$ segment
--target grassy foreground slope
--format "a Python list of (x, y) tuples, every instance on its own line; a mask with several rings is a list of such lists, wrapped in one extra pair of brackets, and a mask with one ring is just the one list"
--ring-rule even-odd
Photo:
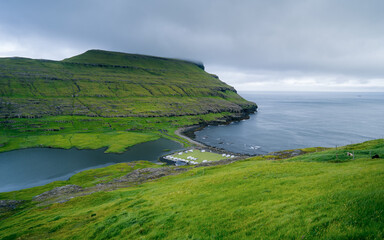
[[(110, 151), (122, 151), (127, 147), (138, 142), (148, 141), (161, 136), (171, 135), (177, 127), (231, 117), (241, 118), (248, 113), (256, 110), (256, 104), (245, 100), (237, 94), (234, 88), (220, 81), (217, 76), (205, 72), (201, 64), (180, 60), (96, 50), (90, 50), (80, 55), (60, 61), (39, 60), (22, 58), (0, 58), (0, 152), (19, 148), (37, 146), (53, 146), (46, 143), (53, 142), (54, 147), (63, 147), (74, 146), (87, 149), (91, 144), (99, 147), (98, 143), (93, 144), (93, 139), (103, 139), (106, 147), (114, 143), (114, 138), (108, 136), (112, 135), (127, 139), (124, 132), (130, 132), (130, 139), (139, 139), (110, 149)], [(87, 137), (86, 133), (96, 134), (97, 137)], [(80, 137), (81, 141), (70, 141)]]
[[(369, 154), (384, 155), (384, 140), (375, 140), (369, 142), (308, 154), (285, 160), (274, 161), (266, 160), (274, 156), (256, 157), (222, 166), (193, 168), (179, 175), (166, 177), (137, 186), (106, 192), (99, 192), (86, 196), (73, 198), (68, 202), (39, 206), (31, 201), (0, 220), (0, 238), (9, 239), (191, 239), (384, 239), (384, 159), (370, 159)], [(355, 151), (355, 159), (343, 155), (348, 151)], [(12, 193), (4, 193), (0, 197), (3, 198)]]

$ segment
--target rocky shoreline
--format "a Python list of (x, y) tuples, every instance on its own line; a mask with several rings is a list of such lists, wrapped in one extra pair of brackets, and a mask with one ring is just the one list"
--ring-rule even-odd
[[(232, 155), (234, 153), (221, 148), (209, 146), (194, 139), (196, 138), (195, 132), (203, 129), (209, 125), (216, 125), (214, 126), (223, 125), (228, 125), (233, 122), (249, 119), (251, 114), (257, 111), (257, 105), (253, 108), (244, 110), (241, 114), (237, 115), (228, 116), (221, 119), (216, 120), (202, 123), (177, 129), (175, 132), (176, 135), (186, 140), (190, 143), (197, 149), (201, 150), (202, 149), (207, 149), (217, 153), (224, 154), (228, 154)], [(260, 155), (258, 154), (252, 155), (248, 154), (236, 153), (236, 155), (240, 155), (242, 157), (247, 157)]]

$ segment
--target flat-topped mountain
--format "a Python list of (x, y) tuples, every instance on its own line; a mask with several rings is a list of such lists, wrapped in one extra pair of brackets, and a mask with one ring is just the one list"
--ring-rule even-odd
[(145, 116), (171, 116), (194, 115), (223, 112), (242, 113), (251, 112), (257, 109), (257, 104), (245, 100), (237, 94), (235, 89), (219, 80), (217, 76), (205, 72), (203, 64), (181, 60), (97, 50), (91, 50), (81, 54), (61, 61), (39, 60), (23, 58), (0, 58), (0, 118), (29, 118), (49, 116), (72, 115), (110, 117)]
[(90, 50), (82, 54), (69, 58), (63, 60), (63, 62), (85, 63), (92, 64), (110, 65), (121, 66), (126, 66), (140, 68), (165, 69), (170, 69), (179, 67), (186, 64), (192, 64), (196, 65), (204, 70), (204, 65), (201, 63), (194, 62), (182, 60), (165, 58), (152, 56), (115, 52), (100, 50)]

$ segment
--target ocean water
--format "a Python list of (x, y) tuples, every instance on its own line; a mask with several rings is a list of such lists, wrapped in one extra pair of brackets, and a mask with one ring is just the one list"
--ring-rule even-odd
[(275, 151), (318, 146), (327, 147), (332, 147), (356, 143), (379, 138), (384, 138), (384, 93), (336, 93), (302, 92), (298, 93), (288, 92), (239, 92), (245, 99), (256, 102), (259, 107), (258, 112), (251, 115), (249, 119), (222, 126), (209, 126), (200, 131), (196, 132), (196, 140), (209, 145), (222, 148), (234, 152), (252, 154), (263, 154)]

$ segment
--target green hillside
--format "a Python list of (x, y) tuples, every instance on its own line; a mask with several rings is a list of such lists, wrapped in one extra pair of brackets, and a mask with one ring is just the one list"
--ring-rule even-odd
[(1, 98), (0, 111), (0, 118), (33, 117), (68, 115), (111, 117), (142, 116), (169, 116), (192, 115), (225, 112), (239, 113), (245, 110), (255, 109), (255, 104), (246, 101), (237, 94), (234, 88), (222, 82), (216, 77), (207, 73), (199, 66), (193, 63), (185, 61), (145, 56), (110, 52), (95, 50), (90, 50), (83, 54), (61, 61), (53, 61), (13, 58), (0, 59), (0, 94)]
[[(225, 165), (202, 167), (187, 167), (178, 174), (151, 180), (145, 183), (135, 182), (112, 191), (98, 191), (94, 186), (102, 182), (113, 182), (113, 178), (121, 179), (125, 175), (133, 177), (132, 173), (141, 167), (143, 177), (151, 174), (148, 168), (165, 169), (169, 168), (149, 165), (143, 162), (135, 164), (129, 163), (120, 164), (101, 169), (90, 170), (73, 176), (69, 181), (52, 183), (46, 186), (0, 194), (0, 199), (15, 199), (24, 201), (14, 209), (3, 212), (0, 216), (0, 239), (384, 239), (384, 160), (370, 158), (375, 154), (384, 155), (384, 140), (376, 140), (368, 142), (319, 152), (320, 148), (303, 149), (304, 152), (314, 152), (283, 160), (271, 160), (285, 155), (275, 155), (255, 157)], [(67, 199), (49, 200), (41, 197), (32, 202), (32, 197), (60, 185), (75, 184), (91, 189), (77, 194), (68, 194)], [(347, 156), (345, 152), (355, 152), (355, 158)]]
[[(180, 60), (96, 50), (90, 50), (80, 55), (60, 61), (39, 60), (22, 58), (0, 58), (0, 152), (21, 148), (38, 146), (92, 148), (115, 145), (107, 151), (121, 152), (127, 147), (140, 142), (152, 140), (161, 137), (177, 138), (172, 132), (179, 127), (217, 120), (222, 121), (245, 118), (247, 114), (256, 110), (256, 104), (245, 100), (237, 94), (234, 88), (220, 81), (217, 76), (205, 72), (201, 64)], [(128, 140), (114, 144), (115, 138)]]

